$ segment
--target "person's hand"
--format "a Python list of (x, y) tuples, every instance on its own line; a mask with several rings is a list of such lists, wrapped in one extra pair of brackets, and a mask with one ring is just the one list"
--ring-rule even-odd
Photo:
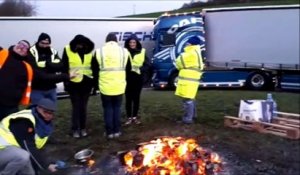
[(79, 75), (77, 70), (73, 70), (75, 71), (70, 71), (70, 75), (69, 73), (70, 79), (72, 79), (78, 76)]
[(57, 170), (57, 165), (55, 164), (49, 164), (48, 169), (50, 172), (56, 172)]
[(56, 169), (63, 169), (67, 168), (67, 163), (61, 160), (57, 160), (55, 164), (56, 164), (57, 168), (56, 166)]

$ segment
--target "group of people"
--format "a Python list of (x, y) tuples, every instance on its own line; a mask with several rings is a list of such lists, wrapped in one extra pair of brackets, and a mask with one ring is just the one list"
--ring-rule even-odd
[[(139, 102), (140, 95), (143, 84), (142, 74), (145, 69), (150, 68), (146, 54), (137, 37), (133, 35), (126, 41), (125, 48), (119, 46), (116, 36), (111, 33), (107, 35), (106, 42), (102, 48), (97, 49), (93, 52), (94, 48), (94, 44), (88, 37), (81, 35), (76, 35), (70, 43), (65, 46), (62, 58), (59, 58), (57, 51), (51, 47), (51, 39), (49, 35), (45, 33), (41, 33), (36, 43), (32, 46), (27, 40), (22, 40), (7, 50), (0, 47), (0, 152), (0, 175), (7, 175), (21, 174), (28, 175), (37, 174), (40, 169), (47, 169), (53, 172), (57, 170), (55, 164), (46, 162), (38, 150), (43, 147), (53, 130), (52, 122), (57, 106), (56, 87), (56, 83), (64, 82), (65, 90), (69, 93), (72, 106), (71, 129), (73, 138), (84, 137), (88, 135), (86, 128), (87, 103), (92, 89), (97, 89), (100, 91), (104, 115), (106, 134), (106, 138), (111, 139), (121, 136), (121, 125), (120, 121), (122, 97), (126, 90), (127, 115), (129, 120), (135, 123), (140, 123), (138, 118)], [(19, 111), (19, 104), (21, 104), (29, 107), (27, 109)]]
[[(28, 41), (24, 40), (19, 41), (16, 45), (10, 47), (8, 50), (0, 48), (0, 128), (0, 175), (13, 175), (17, 174), (32, 175), (37, 173), (39, 169), (47, 169), (52, 172), (56, 171), (56, 165), (45, 161), (39, 150), (44, 146), (53, 130), (52, 120), (56, 109), (55, 98), (56, 100), (55, 87), (56, 82), (65, 81), (69, 80), (69, 75), (60, 73), (59, 70), (55, 70), (56, 65), (51, 66), (51, 63), (56, 64), (56, 54), (49, 58), (49, 51), (47, 45), (51, 42), (50, 37), (46, 34), (41, 34), (36, 44), (31, 47)], [(30, 105), (27, 109), (19, 111), (19, 103), (26, 106)], [(46, 65), (50, 68), (46, 71), (45, 69)], [(47, 72), (51, 70), (53, 66), (53, 72)], [(48, 58), (52, 61), (47, 62)]]
[[(102, 103), (105, 126), (105, 136), (109, 139), (120, 137), (121, 133), (121, 110), (122, 98), (125, 93), (126, 100), (126, 112), (127, 120), (124, 125), (141, 124), (139, 115), (140, 97), (143, 84), (143, 76), (150, 68), (149, 60), (146, 55), (146, 51), (142, 46), (137, 37), (133, 35), (126, 40), (124, 47), (120, 46), (115, 34), (109, 33), (105, 40), (105, 44), (100, 48), (94, 50), (94, 44), (88, 37), (81, 35), (76, 35), (64, 49), (62, 58), (59, 57), (57, 51), (51, 47), (51, 37), (45, 33), (41, 33), (36, 43), (32, 47), (27, 40), (22, 40), (7, 50), (0, 47), (0, 167), (0, 175), (31, 174), (38, 174), (40, 169), (47, 169), (52, 172), (56, 171), (56, 165), (45, 161), (38, 150), (43, 147), (53, 130), (52, 119), (57, 108), (56, 83), (64, 82), (65, 91), (69, 93), (72, 106), (71, 128), (71, 134), (75, 139), (89, 135), (86, 129), (87, 105), (92, 90), (99, 90)], [(196, 116), (195, 98), (202, 73), (203, 61), (201, 56), (200, 41), (198, 37), (191, 37), (184, 51), (176, 60), (176, 66), (179, 71), (178, 84), (175, 94), (183, 98), (184, 115), (182, 119), (183, 123), (190, 124)], [(19, 111), (19, 104), (28, 105), (27, 109)]]

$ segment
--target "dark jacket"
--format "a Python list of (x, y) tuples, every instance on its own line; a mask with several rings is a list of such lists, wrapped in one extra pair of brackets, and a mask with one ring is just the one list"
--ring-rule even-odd
[[(35, 141), (36, 128), (33, 127), (33, 123), (28, 119), (24, 118), (16, 118), (18, 119), (13, 119), (11, 120), (9, 129), (13, 134), (16, 140), (21, 147), (23, 149), (29, 152), (31, 156), (31, 161), (33, 166), (35, 170), (42, 169), (47, 169), (48, 165), (50, 164), (45, 157), (43, 151), (42, 151), (36, 148)], [(35, 118), (42, 118), (42, 116), (37, 112), (35, 107), (32, 108), (32, 113)], [(51, 123), (44, 121), (46, 123), (51, 124)], [(38, 122), (36, 122), (37, 126)]]
[[(92, 52), (94, 48), (94, 43), (88, 38), (82, 35), (76, 35), (74, 39), (70, 42), (70, 47), (72, 52), (78, 53), (82, 61), (84, 61), (84, 55)], [(76, 83), (69, 81), (64, 81), (65, 91), (70, 92), (87, 91), (91, 91), (91, 87), (92, 88), (94, 83), (92, 79), (86, 76), (84, 76), (82, 81), (78, 83)], [(62, 59), (64, 67), (62, 71), (65, 73), (69, 73), (69, 68), (70, 70), (69, 63), (69, 59), (65, 49), (64, 50)], [(82, 49), (77, 49), (75, 45), (80, 44), (84, 46)]]
[[(127, 83), (130, 87), (130, 85), (138, 84), (142, 85), (147, 82), (151, 73), (151, 67), (149, 58), (145, 55), (145, 60), (142, 67), (140, 68), (141, 72), (141, 75), (140, 75), (135, 72), (131, 71), (132, 68), (131, 63), (129, 58), (126, 67), (126, 77)], [(136, 35), (132, 35), (125, 41), (124, 46), (128, 51), (129, 51), (132, 58), (133, 60), (134, 58), (134, 56), (140, 53), (141, 53), (142, 47), (142, 46)], [(129, 41), (131, 40), (133, 39), (135, 40), (137, 44), (136, 49), (131, 49), (129, 46)]]
[[(36, 46), (38, 53), (39, 57), (38, 61), (45, 61), (47, 65), (43, 68), (41, 68), (37, 66), (37, 62), (35, 58), (31, 53), (30, 56), (30, 63), (39, 74), (42, 74), (33, 79), (33, 83), (32, 88), (34, 90), (48, 90), (56, 88), (56, 83), (66, 80), (68, 80), (68, 76), (67, 74), (63, 75), (60, 74), (61, 70), (62, 70), (63, 64), (62, 62), (58, 63), (55, 64), (51, 62), (51, 58), (52, 52), (50, 48), (45, 48), (47, 49), (40, 48), (37, 43), (35, 46)], [(60, 59), (56, 53), (55, 58)]]
[(22, 57), (15, 53), (11, 47), (9, 50), (9, 54), (4, 64), (0, 69), (0, 106), (7, 106), (9, 107), (18, 106), (22, 98), (24, 92), (27, 85), (27, 70), (24, 63), (21, 61), (26, 60), (26, 57)]

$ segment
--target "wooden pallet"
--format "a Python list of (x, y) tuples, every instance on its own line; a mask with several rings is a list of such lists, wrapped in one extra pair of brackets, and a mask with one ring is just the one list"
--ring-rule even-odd
[(252, 121), (250, 121), (231, 116), (225, 116), (224, 119), (224, 126), (227, 127), (236, 128), (240, 128), (252, 131), (256, 131), (262, 133), (267, 133), (280, 136), (291, 139), (300, 139), (300, 115), (298, 114), (289, 113), (281, 112), (275, 112), (278, 116), (273, 118), (271, 123)]

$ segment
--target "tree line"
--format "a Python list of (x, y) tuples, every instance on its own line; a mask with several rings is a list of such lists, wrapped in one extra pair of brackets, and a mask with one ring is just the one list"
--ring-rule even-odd
[(32, 16), (36, 15), (36, 8), (26, 0), (5, 0), (1, 3), (0, 4), (0, 16)]

